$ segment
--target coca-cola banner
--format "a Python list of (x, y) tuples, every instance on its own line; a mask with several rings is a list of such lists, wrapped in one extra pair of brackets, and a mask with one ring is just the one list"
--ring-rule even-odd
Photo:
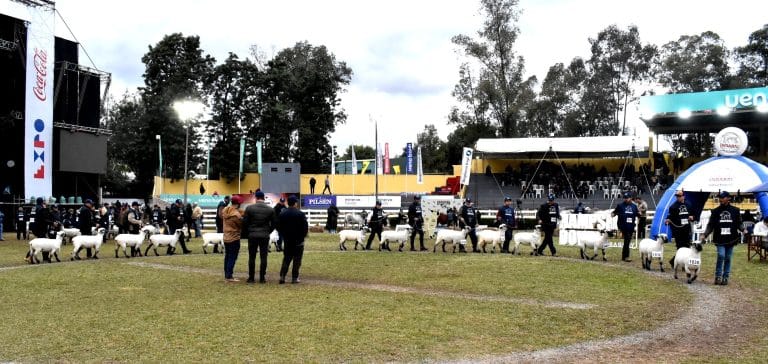
[(24, 178), (24, 189), (26, 198), (37, 197), (52, 197), (52, 180), (53, 158), (52, 153), (53, 131), (53, 97), (54, 53), (54, 11), (52, 7), (40, 6), (27, 6), (30, 14), (27, 30), (27, 41), (25, 105)]

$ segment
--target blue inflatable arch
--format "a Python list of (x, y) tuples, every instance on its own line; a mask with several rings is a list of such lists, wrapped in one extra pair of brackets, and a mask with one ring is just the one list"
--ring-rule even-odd
[[(672, 185), (668, 187), (658, 202), (649, 236), (655, 240), (659, 234), (664, 233), (671, 237), (670, 228), (664, 224), (670, 207), (675, 201), (674, 193), (678, 190), (683, 190), (686, 200), (691, 204), (694, 217), (698, 220), (705, 204), (711, 193), (716, 193), (725, 190), (732, 194), (741, 193), (764, 182), (768, 182), (768, 167), (743, 156), (717, 156), (695, 164), (678, 177)], [(758, 192), (754, 194), (763, 216), (768, 215), (768, 194), (764, 192)]]

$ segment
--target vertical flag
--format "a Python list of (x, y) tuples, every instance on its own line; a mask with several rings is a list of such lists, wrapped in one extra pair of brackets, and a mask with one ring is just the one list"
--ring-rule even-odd
[(423, 184), (423, 175), (422, 154), (420, 145), (417, 149), (417, 183), (419, 184)]
[(24, 190), (26, 198), (37, 197), (48, 197), (52, 196), (53, 148), (53, 89), (54, 67), (54, 7), (50, 6), (28, 6), (29, 17), (27, 36), (25, 108), (24, 157)]
[(352, 164), (351, 168), (351, 172), (354, 176), (355, 175), (358, 173), (357, 163), (355, 154), (354, 145), (351, 145), (351, 164)]
[(159, 154), (159, 171), (158, 176), (162, 178), (163, 174), (162, 172), (163, 170), (163, 162), (162, 149), (161, 138), (158, 142)]
[(406, 174), (414, 174), (413, 153), (413, 144), (411, 143), (407, 143), (406, 146)]
[(240, 140), (240, 146), (239, 173), (242, 174), (243, 172), (244, 153), (245, 147), (245, 140), (246, 139), (242, 138)]
[(210, 173), (209, 174), (210, 166), (210, 145), (207, 152), (206, 165), (206, 179), (210, 179), (208, 177)]
[(471, 172), (471, 166), (473, 151), (473, 149), (465, 147), (462, 153), (462, 164), (460, 184), (464, 185), (468, 185), (469, 183)]
[(380, 144), (377, 144), (376, 157), (376, 173), (377, 175), (382, 174), (382, 150)]
[(331, 161), (331, 175), (335, 175), (336, 170), (335, 165), (335, 148), (336, 147), (332, 146)]
[(390, 172), (390, 163), (389, 152), (388, 143), (384, 143), (384, 156), (383, 173), (385, 174), (389, 174)]
[(256, 145), (257, 153), (257, 171), (260, 175), (262, 172), (262, 143), (261, 141), (257, 141)]

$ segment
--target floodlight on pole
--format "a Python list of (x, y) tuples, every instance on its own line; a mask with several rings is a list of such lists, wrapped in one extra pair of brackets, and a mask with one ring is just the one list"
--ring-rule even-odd
[(678, 116), (683, 119), (687, 119), (691, 117), (692, 115), (692, 114), (691, 110), (687, 109), (682, 109), (678, 111)]
[(162, 195), (164, 182), (162, 173), (163, 167), (162, 154), (161, 139), (161, 135), (157, 134), (156, 133), (155, 137), (158, 142), (158, 149), (159, 163), (158, 176), (160, 179), (160, 187), (159, 194)]
[(187, 204), (188, 190), (188, 154), (189, 132), (189, 125), (191, 122), (202, 114), (204, 106), (202, 102), (191, 100), (182, 100), (174, 102), (173, 107), (181, 121), (185, 124), (185, 149), (184, 172), (184, 203)]

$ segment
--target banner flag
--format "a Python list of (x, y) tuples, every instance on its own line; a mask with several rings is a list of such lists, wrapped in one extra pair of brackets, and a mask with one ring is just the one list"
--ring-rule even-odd
[(335, 165), (335, 147), (332, 147), (331, 164), (331, 175), (335, 175), (336, 170)]
[(239, 173), (242, 174), (243, 172), (244, 153), (245, 149), (245, 140), (246, 139), (242, 138), (240, 140), (240, 146)]
[(262, 172), (262, 143), (261, 141), (257, 141), (256, 145), (257, 155), (257, 171), (260, 175)]
[(390, 174), (390, 163), (389, 152), (388, 143), (384, 143), (384, 158), (383, 173), (386, 174)]
[(376, 174), (378, 175), (382, 174), (382, 163), (382, 152), (381, 145), (377, 143), (376, 160)]
[(460, 184), (464, 185), (468, 185), (470, 180), (471, 170), (471, 165), (473, 153), (473, 149), (465, 147), (463, 149), (462, 156), (461, 175)]
[(354, 145), (352, 145), (351, 148), (351, 162), (352, 164), (351, 169), (351, 173), (354, 175), (358, 174), (357, 162), (355, 154)]
[(423, 184), (423, 175), (422, 156), (421, 147), (419, 146), (417, 150), (417, 183), (419, 184)]
[(413, 148), (413, 144), (411, 143), (407, 143), (406, 146), (406, 174), (414, 174)]
[(29, 22), (27, 28), (27, 43), (26, 66), (24, 146), (24, 192), (26, 198), (37, 197), (47, 198), (52, 196), (53, 148), (53, 106), (54, 50), (54, 25), (55, 19), (53, 6), (28, 6), (29, 16)]

